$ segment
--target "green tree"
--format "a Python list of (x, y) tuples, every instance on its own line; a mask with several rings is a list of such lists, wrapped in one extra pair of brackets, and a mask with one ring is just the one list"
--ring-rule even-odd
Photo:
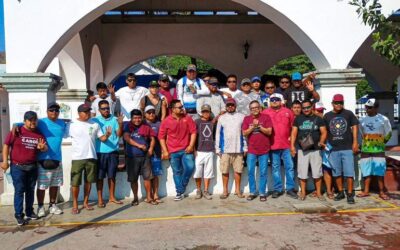
[[(192, 62), (191, 57), (187, 56), (178, 55), (175, 55), (171, 56), (160, 56), (153, 58), (147, 61), (152, 65), (152, 66), (159, 69), (165, 73), (171, 75), (176, 75), (180, 69), (185, 69), (187, 65), (191, 63)], [(197, 65), (198, 71), (203, 73), (213, 68), (214, 67), (200, 59), (196, 59), (196, 63)]]
[(374, 91), (370, 85), (369, 84), (367, 80), (363, 79), (357, 83), (356, 90), (356, 99), (358, 99), (367, 94), (374, 92)]
[(280, 61), (275, 65), (266, 71), (266, 74), (271, 75), (276, 75), (280, 76), (286, 74), (291, 75), (292, 73), (297, 71), (303, 74), (309, 72), (314, 71), (315, 67), (307, 56), (303, 54), (304, 55), (299, 55), (287, 58)]
[(357, 7), (356, 11), (362, 19), (364, 24), (370, 26), (374, 31), (372, 34), (373, 43), (372, 46), (373, 50), (377, 52), (386, 59), (393, 64), (400, 67), (400, 46), (399, 42), (400, 38), (400, 26), (395, 23), (391, 20), (386, 18), (381, 12), (382, 7), (378, 0), (352, 0), (348, 3)]

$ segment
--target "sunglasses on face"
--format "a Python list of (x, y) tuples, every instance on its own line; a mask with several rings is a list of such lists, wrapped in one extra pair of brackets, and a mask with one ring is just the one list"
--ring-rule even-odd
[(303, 110), (309, 110), (313, 107), (311, 106), (305, 106), (307, 107), (302, 107)]
[(57, 113), (61, 111), (58, 109), (48, 109), (48, 112), (57, 112)]
[(250, 107), (250, 110), (253, 110), (261, 108), (257, 106), (258, 107)]
[(264, 88), (266, 89), (274, 89), (276, 87), (272, 86), (268, 87), (268, 86)]
[(344, 103), (345, 102), (338, 101), (334, 101), (333, 104), (336, 105), (343, 105)]
[(234, 104), (230, 103), (225, 105), (228, 107), (234, 107), (236, 105)]
[(272, 98), (270, 98), (270, 102), (279, 102), (282, 100), (280, 98), (274, 97)]
[(101, 110), (105, 111), (109, 111), (111, 109), (109, 107), (105, 107), (103, 108), (98, 108)]
[(236, 81), (234, 80), (230, 81), (227, 81), (227, 83), (236, 83)]
[(289, 81), (282, 81), (279, 83), (284, 84), (289, 84)]
[(155, 111), (150, 111), (146, 112), (146, 114), (153, 115), (155, 115)]
[(175, 107), (173, 108), (179, 109), (183, 109), (183, 106), (177, 106), (179, 107)]

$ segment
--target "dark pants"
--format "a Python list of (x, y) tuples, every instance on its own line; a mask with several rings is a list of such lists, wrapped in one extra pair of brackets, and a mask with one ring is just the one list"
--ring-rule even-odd
[(38, 169), (35, 167), (29, 170), (25, 170), (20, 167), (21, 166), (11, 165), (11, 174), (15, 191), (14, 194), (14, 201), (15, 217), (17, 218), (23, 216), (23, 207), (24, 195), (25, 197), (25, 212), (26, 216), (32, 215), (33, 210), (34, 196), (36, 183), (38, 175)]

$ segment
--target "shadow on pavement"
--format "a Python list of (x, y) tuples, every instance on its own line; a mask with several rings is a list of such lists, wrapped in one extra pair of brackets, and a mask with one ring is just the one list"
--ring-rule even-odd
[(131, 207), (131, 206), (132, 205), (128, 204), (121, 207), (103, 215), (98, 217), (94, 218), (86, 223), (87, 224), (77, 226), (69, 229), (53, 236), (44, 240), (43, 240), (31, 245), (24, 248), (23, 249), (29, 250), (33, 249), (37, 249), (43, 247), (56, 241), (73, 233), (90, 226), (93, 225), (91, 222), (97, 222), (102, 221)]

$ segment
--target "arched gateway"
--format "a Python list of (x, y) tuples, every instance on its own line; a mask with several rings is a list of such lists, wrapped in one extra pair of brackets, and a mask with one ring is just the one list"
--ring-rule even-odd
[[(307, 55), (318, 70), (317, 77), (321, 86), (320, 95), (326, 103), (336, 93), (343, 93), (350, 109), (355, 110), (355, 83), (364, 77), (361, 67), (365, 66), (380, 90), (388, 90), (388, 81), (392, 82), (400, 75), (400, 71), (374, 55), (369, 48), (371, 30), (362, 24), (353, 7), (345, 1), (330, 0), (326, 1), (308, 0), (289, 1), (257, 0), (119, 0), (93, 0), (89, 1), (73, 0), (53, 0), (25, 1), (4, 1), (7, 62), (7, 73), (0, 77), (0, 82), (8, 93), (7, 119), (2, 121), (2, 133), (8, 130), (10, 124), (22, 119), (21, 112), (28, 108), (35, 107), (41, 115), (45, 114), (47, 102), (56, 99), (66, 107), (62, 115), (73, 119), (76, 115), (74, 111), (85, 95), (85, 91), (101, 80), (109, 82), (130, 65), (150, 57), (163, 54), (184, 54), (202, 58), (225, 73), (237, 73), (241, 78), (261, 74), (281, 59), (302, 53)], [(396, 1), (381, 0), (385, 13), (389, 14), (400, 7), (396, 5)], [(65, 174), (70, 170), (69, 146), (67, 141), (63, 149)], [(5, 192), (1, 197), (2, 204), (11, 203), (13, 188), (5, 184)], [(61, 192), (65, 200), (69, 198), (69, 181), (68, 177)], [(248, 58), (243, 57), (245, 41), (249, 44)], [(220, 192), (219, 183), (214, 190)]]

